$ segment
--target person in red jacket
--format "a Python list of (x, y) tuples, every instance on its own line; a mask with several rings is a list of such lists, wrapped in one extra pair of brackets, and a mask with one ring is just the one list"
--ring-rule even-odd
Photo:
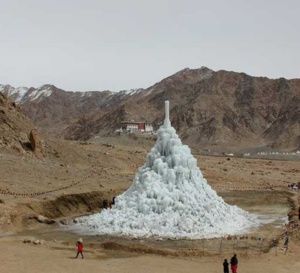
[(76, 258), (78, 258), (78, 255), (81, 254), (83, 260), (84, 256), (83, 255), (83, 242), (82, 238), (79, 238), (77, 241), (77, 253)]
[(232, 273), (237, 273), (238, 263), (237, 254), (234, 254), (230, 261)]

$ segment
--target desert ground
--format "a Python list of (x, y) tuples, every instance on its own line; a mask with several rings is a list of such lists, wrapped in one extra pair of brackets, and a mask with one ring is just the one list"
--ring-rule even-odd
[[(8, 273), (15, 272), (126, 272), (222, 272), (222, 263), (225, 258), (229, 259), (235, 251), (239, 259), (239, 272), (272, 272), (276, 273), (299, 272), (300, 233), (297, 227), (289, 228), (290, 246), (291, 252), (284, 253), (281, 249), (283, 242), (282, 238), (283, 226), (290, 213), (290, 219), (298, 224), (299, 192), (289, 190), (288, 185), (300, 182), (300, 173), (299, 160), (252, 159), (248, 158), (207, 156), (195, 154), (200, 168), (208, 182), (228, 203), (236, 205), (252, 213), (256, 213), (272, 221), (248, 233), (247, 246), (243, 245), (244, 241), (221, 239), (186, 241), (135, 240), (127, 238), (116, 238), (101, 236), (86, 236), (70, 232), (69, 227), (75, 217), (100, 212), (103, 200), (111, 198), (125, 191), (129, 187), (138, 168), (144, 164), (147, 153), (154, 143), (152, 139), (98, 139), (88, 142), (77, 142), (45, 140), (45, 159), (38, 159), (30, 154), (21, 154), (16, 151), (0, 150), (0, 236), (2, 261), (0, 265), (0, 271)], [(75, 259), (76, 249), (75, 243), (78, 237), (83, 237), (85, 259)], [(274, 238), (279, 240), (278, 247), (272, 246), (271, 242)], [(263, 238), (263, 241), (256, 241), (249, 238)], [(51, 224), (45, 223), (45, 219), (55, 222)]]

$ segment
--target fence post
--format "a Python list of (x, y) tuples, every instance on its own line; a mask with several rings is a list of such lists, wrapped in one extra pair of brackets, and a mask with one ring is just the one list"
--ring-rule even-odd
[(233, 245), (233, 249), (232, 253), (236, 252), (235, 251), (236, 245), (236, 239), (237, 238), (233, 237), (234, 241)]
[(260, 255), (262, 252), (262, 248), (263, 240), (261, 240), (260, 245)]
[(219, 251), (221, 255), (222, 251), (222, 246), (223, 238), (221, 238), (220, 247), (220, 251)]
[(246, 239), (246, 255), (248, 255), (248, 247), (249, 249), (248, 242), (248, 236)]

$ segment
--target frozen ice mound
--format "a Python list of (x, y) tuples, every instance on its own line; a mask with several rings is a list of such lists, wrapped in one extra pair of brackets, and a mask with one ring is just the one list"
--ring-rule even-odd
[(158, 138), (156, 143), (147, 156), (146, 162), (138, 171), (130, 188), (115, 199), (115, 205), (110, 209), (104, 209), (101, 213), (79, 218), (75, 227), (78, 232), (92, 235), (99, 234), (108, 234), (118, 236), (171, 238), (189, 238), (193, 239), (210, 238), (243, 233), (251, 227), (257, 225), (254, 216), (235, 206), (228, 205), (208, 184), (197, 165), (197, 161), (193, 156), (190, 149), (187, 145), (183, 145), (175, 130), (170, 123), (167, 112), (164, 124), (157, 130)]

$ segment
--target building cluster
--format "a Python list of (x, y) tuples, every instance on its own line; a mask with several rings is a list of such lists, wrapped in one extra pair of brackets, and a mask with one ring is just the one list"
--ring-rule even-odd
[(121, 128), (116, 130), (116, 132), (126, 132), (130, 133), (141, 132), (149, 132), (149, 133), (154, 131), (151, 123), (143, 122), (127, 121), (121, 123)]

